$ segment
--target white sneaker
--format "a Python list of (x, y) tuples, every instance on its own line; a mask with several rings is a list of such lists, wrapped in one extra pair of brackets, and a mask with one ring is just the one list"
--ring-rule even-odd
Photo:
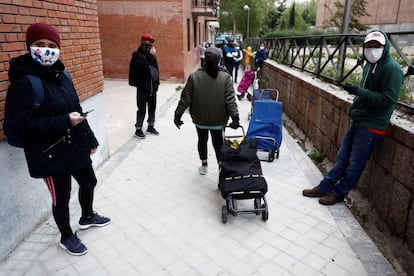
[(199, 173), (202, 175), (206, 175), (208, 172), (208, 167), (204, 165), (203, 165), (199, 167)]

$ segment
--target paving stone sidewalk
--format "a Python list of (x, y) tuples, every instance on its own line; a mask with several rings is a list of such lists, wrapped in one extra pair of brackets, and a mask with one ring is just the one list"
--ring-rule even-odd
[[(218, 173), (213, 148), (209, 146), (209, 173), (205, 177), (198, 173), (198, 159), (195, 128), (188, 114), (183, 115), (184, 124), (179, 131), (173, 124), (173, 115), (179, 96), (178, 91), (157, 111), (157, 127), (161, 136), (149, 136), (143, 140), (132, 137), (102, 166), (97, 171), (99, 185), (96, 190), (95, 209), (100, 213), (111, 218), (113, 223), (105, 227), (80, 230), (77, 224), (81, 212), (75, 194), (71, 200), (71, 222), (78, 235), (88, 248), (88, 253), (83, 256), (71, 256), (58, 247), (59, 234), (52, 217), (38, 226), (0, 265), (0, 275), (180, 275), (184, 276), (201, 275), (267, 276), (284, 275), (326, 275), (330, 276), (351, 275), (396, 275), (391, 266), (357, 222), (344, 204), (328, 207), (320, 205), (317, 200), (303, 197), (300, 191), (315, 185), (322, 177), (318, 170), (293, 138), (284, 130), (280, 156), (272, 162), (262, 162), (263, 173), (270, 189), (266, 195), (269, 207), (269, 219), (265, 223), (260, 216), (249, 214), (229, 217), (226, 225), (221, 222), (221, 208), (225, 202), (217, 189)], [(243, 99), (239, 104), (241, 122), (247, 131), (251, 103)], [(251, 200), (243, 204), (254, 204)]]

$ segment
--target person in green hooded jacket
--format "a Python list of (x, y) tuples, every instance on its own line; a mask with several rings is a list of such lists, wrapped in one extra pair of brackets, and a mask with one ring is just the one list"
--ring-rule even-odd
[(215, 47), (208, 47), (205, 53), (205, 66), (190, 74), (183, 90), (174, 115), (174, 123), (179, 129), (183, 123), (180, 118), (188, 107), (192, 120), (196, 127), (198, 138), (198, 151), (201, 162), (199, 169), (200, 175), (206, 175), (208, 172), (207, 157), (208, 157), (207, 146), (208, 137), (210, 133), (218, 165), (221, 166), (220, 149), (223, 143), (223, 129), (231, 116), (232, 122), (228, 125), (232, 128), (239, 128), (239, 115), (231, 76), (228, 71), (220, 66), (220, 61), (222, 57), (222, 53), (220, 49)]
[(399, 97), (403, 81), (403, 74), (399, 64), (390, 56), (390, 44), (387, 37), (383, 32), (375, 30), (368, 33), (364, 40), (363, 49), (364, 58), (366, 62), (364, 66), (360, 87), (344, 83), (343, 88), (349, 93), (356, 96), (347, 113), (351, 119), (351, 125), (347, 131), (337, 155), (336, 162), (332, 168), (325, 176), (317, 187), (303, 190), (303, 195), (309, 197), (319, 197), (319, 203), (325, 205), (332, 205), (342, 201), (347, 194), (355, 187), (375, 146), (385, 136), (390, 125), (390, 119)]

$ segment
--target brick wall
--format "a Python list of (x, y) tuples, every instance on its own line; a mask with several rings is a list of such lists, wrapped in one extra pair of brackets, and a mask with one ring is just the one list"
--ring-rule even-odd
[[(98, 11), (102, 46), (104, 74), (106, 78), (128, 79), (129, 63), (132, 52), (136, 50), (140, 44), (140, 38), (142, 34), (148, 32), (152, 34), (155, 39), (154, 45), (160, 70), (160, 77), (162, 80), (183, 81), (187, 75), (191, 72), (198, 61), (198, 48), (194, 46), (194, 39), (193, 18), (191, 12), (191, 1), (181, 0), (147, 1), (120, 1), (98, 0)], [(190, 40), (191, 49), (187, 50), (187, 19), (190, 19)]]
[(92, 0), (83, 0), (73, 1), (67, 0), (45, 1), (34, 1), (0, 1), (0, 140), (4, 140), (3, 124), (5, 99), (9, 83), (7, 74), (10, 58), (18, 56), (27, 52), (25, 42), (25, 32), (29, 25), (36, 22), (46, 22), (56, 27), (61, 35), (61, 58), (72, 77), (79, 96), (81, 101), (95, 94), (103, 91), (103, 80), (101, 51), (96, 1)]
[[(386, 228), (392, 236), (395, 242), (390, 246), (403, 261), (408, 270), (414, 272), (414, 215), (414, 124), (394, 114), (392, 120), (392, 126), (387, 136), (376, 148), (358, 183), (357, 190), (362, 194), (372, 207), (368, 215), (378, 217), (379, 221), (377, 226), (382, 233)], [(341, 89), (316, 79), (306, 74), (282, 65), (278, 65), (273, 61), (267, 61), (264, 66), (262, 73), (266, 80), (265, 87), (280, 89), (279, 100), (283, 102), (283, 111), (312, 142), (318, 150), (326, 153), (327, 157), (331, 162), (335, 162), (336, 154), (350, 122), (346, 112), (353, 98)]]

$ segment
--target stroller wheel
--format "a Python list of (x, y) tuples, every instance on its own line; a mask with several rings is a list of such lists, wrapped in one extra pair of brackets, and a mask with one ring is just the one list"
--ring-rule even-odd
[[(267, 207), (262, 213), (262, 219), (263, 221), (267, 221), (269, 216), (269, 213)], [(262, 208), (265, 208), (265, 206), (263, 203)]]
[(275, 149), (271, 149), (269, 152), (269, 156), (268, 157), (269, 162), (272, 162), (274, 160), (275, 154)]
[(223, 206), (222, 209), (222, 222), (225, 224), (227, 221), (227, 214), (228, 216), (227, 206)]
[[(255, 198), (254, 201), (254, 209), (259, 209), (261, 205), (261, 201), (260, 198)], [(255, 211), (256, 216), (257, 215), (260, 215), (260, 212), (259, 211)]]

